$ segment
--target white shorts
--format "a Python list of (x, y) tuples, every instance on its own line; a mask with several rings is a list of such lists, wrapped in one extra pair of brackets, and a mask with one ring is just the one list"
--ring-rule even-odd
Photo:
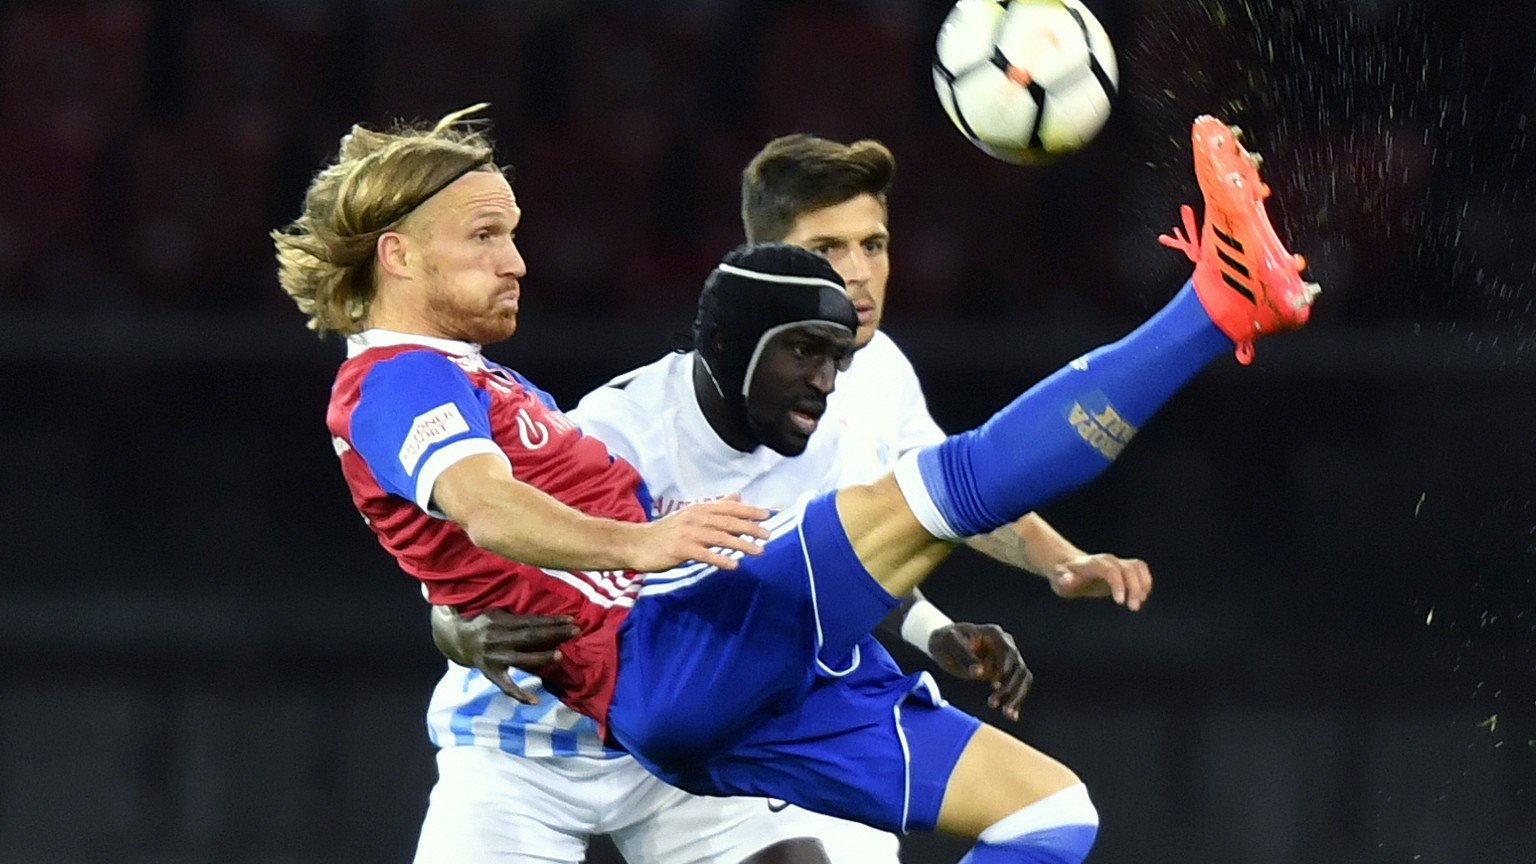
[(489, 747), (453, 746), (438, 751), (439, 778), (432, 791), (415, 858), (417, 864), (582, 864), (591, 836), (608, 835), (629, 864), (733, 864), (783, 839), (812, 836), (822, 841), (833, 864), (897, 864), (898, 837), (867, 826), (760, 799), (699, 797), (680, 791), (650, 774), (631, 758), (599, 759), (584, 757), (544, 758), (519, 757)]

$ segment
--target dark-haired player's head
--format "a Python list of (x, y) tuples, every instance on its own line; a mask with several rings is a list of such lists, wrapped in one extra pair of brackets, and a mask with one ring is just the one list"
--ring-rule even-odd
[(703, 412), (724, 440), (746, 452), (763, 445), (789, 457), (802, 453), (824, 410), (837, 373), (851, 355), (858, 317), (838, 275), (825, 258), (796, 246), (773, 243), (744, 245), (727, 254), (707, 278), (699, 298), (692, 338), (699, 362), (694, 379)]
[(757, 153), (742, 172), (741, 215), (747, 242), (783, 242), (809, 249), (825, 257), (842, 278), (858, 315), (856, 346), (866, 345), (881, 323), (890, 269), (887, 201), (896, 168), (892, 151), (876, 140), (862, 140), (846, 144), (807, 134), (794, 134), (773, 139)]

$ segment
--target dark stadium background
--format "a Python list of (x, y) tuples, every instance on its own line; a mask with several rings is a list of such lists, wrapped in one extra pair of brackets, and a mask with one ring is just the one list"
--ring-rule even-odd
[[(294, 215), (307, 178), (351, 121), (426, 118), (488, 99), (528, 219), (519, 237), (530, 262), (521, 333), (494, 351), (569, 403), (593, 385), (664, 350), (713, 259), (737, 241), (735, 171), (767, 136), (795, 130), (886, 139), (899, 157), (888, 326), (922, 373), (936, 418), (953, 430), (975, 422), (1042, 373), (1125, 330), (1169, 296), (1188, 268), (1153, 240), (1197, 194), (1184, 137), (1193, 114), (1211, 110), (1247, 128), (1277, 192), (1272, 214), (1326, 289), (1307, 332), (1262, 343), (1251, 369), (1221, 361), (1172, 403), (1102, 481), (1045, 510), (1079, 544), (1150, 560), (1158, 588), (1143, 613), (1052, 599), (1042, 585), (958, 552), (928, 587), (955, 617), (1002, 622), (1016, 634), (1038, 678), (1017, 733), (1073, 765), (1088, 781), (1104, 818), (1094, 864), (1526, 864), (1536, 859), (1536, 165), (1529, 136), (1536, 94), (1529, 1), (1203, 0), (1092, 3), (1118, 44), (1123, 89), (1107, 131), (1084, 152), (1044, 169), (992, 162), (950, 129), (933, 99), (926, 63), (946, 2), (255, 0), (0, 2), (0, 494), (8, 527), (0, 562), (0, 863), (333, 864), (408, 860), (434, 767), (420, 715), (438, 666), (417, 587), (394, 569), (352, 512), (321, 423), (338, 344), (316, 342), (275, 286), (265, 232)], [(905, 846), (913, 864), (956, 861), (956, 843), (918, 836)], [(980, 689), (951, 684), (951, 698), (983, 713)]]

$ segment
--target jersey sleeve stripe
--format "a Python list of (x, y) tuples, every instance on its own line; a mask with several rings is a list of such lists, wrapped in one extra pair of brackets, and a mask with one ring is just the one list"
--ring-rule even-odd
[(425, 511), (437, 518), (446, 518), (444, 514), (430, 507), (431, 495), (436, 481), (445, 470), (463, 459), (473, 455), (494, 454), (511, 466), (507, 456), (492, 440), (484, 438), (468, 438), (445, 445), (436, 450), (426, 459), (417, 476), (414, 501)]

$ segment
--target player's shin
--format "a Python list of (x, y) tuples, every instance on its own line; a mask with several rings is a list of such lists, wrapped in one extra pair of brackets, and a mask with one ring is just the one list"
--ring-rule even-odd
[(902, 458), (895, 475), (914, 514), (935, 537), (954, 540), (985, 533), (1010, 522), (1096, 477), (1117, 457), (1140, 426), (1179, 389), (1212, 360), (1232, 350), (1232, 341), (1213, 325), (1188, 282), (1181, 291), (1153, 317), (1123, 339), (1078, 358), (1031, 388), (979, 427)]
[(1029, 805), (1004, 818), (983, 831), (970, 851), (961, 859), (960, 864), (1079, 864), (1087, 855), (1097, 834), (1098, 816), (1083, 784), (1076, 784)]

